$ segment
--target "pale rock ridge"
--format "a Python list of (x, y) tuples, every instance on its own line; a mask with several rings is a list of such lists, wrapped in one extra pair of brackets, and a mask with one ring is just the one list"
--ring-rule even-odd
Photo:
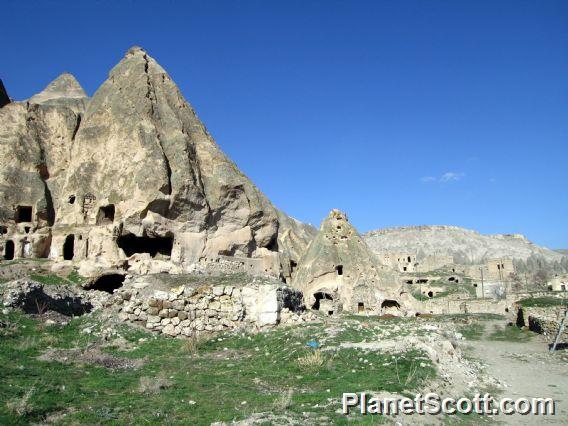
[(468, 264), (479, 264), (489, 259), (506, 258), (524, 260), (534, 255), (541, 256), (548, 261), (562, 261), (562, 255), (546, 248), (536, 245), (520, 234), (506, 234), (484, 235), (472, 230), (454, 226), (430, 225), (432, 226), (415, 226), (388, 228), (368, 232), (362, 236), (375, 253), (412, 253), (424, 256), (452, 256), (455, 263)]

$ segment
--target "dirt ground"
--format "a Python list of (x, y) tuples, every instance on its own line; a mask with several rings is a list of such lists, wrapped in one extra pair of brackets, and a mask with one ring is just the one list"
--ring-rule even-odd
[(519, 415), (507, 416), (503, 415), (497, 416), (495, 420), (507, 424), (568, 424), (568, 357), (566, 349), (551, 354), (548, 350), (548, 340), (537, 334), (528, 342), (490, 341), (489, 337), (496, 327), (503, 327), (503, 321), (487, 322), (485, 332), (481, 339), (470, 343), (470, 355), (482, 361), (487, 367), (486, 372), (506, 385), (500, 397), (520, 398), (549, 397), (557, 401), (557, 413), (553, 416), (525, 416)]

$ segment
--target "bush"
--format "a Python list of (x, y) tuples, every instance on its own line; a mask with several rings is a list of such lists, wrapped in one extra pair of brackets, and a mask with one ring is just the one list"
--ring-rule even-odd
[(297, 362), (300, 367), (305, 370), (311, 371), (315, 371), (321, 368), (324, 364), (326, 360), (324, 356), (320, 350), (316, 350), (298, 358)]
[(160, 392), (161, 390), (169, 388), (173, 385), (172, 381), (166, 378), (164, 374), (161, 374), (154, 378), (145, 376), (140, 378), (139, 388), (139, 392), (147, 395), (156, 394)]

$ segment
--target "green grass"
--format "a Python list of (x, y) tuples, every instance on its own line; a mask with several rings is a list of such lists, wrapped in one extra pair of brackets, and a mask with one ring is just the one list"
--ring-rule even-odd
[(81, 284), (85, 282), (86, 278), (81, 276), (77, 273), (78, 272), (74, 270), (70, 272), (67, 277), (67, 280), (75, 284)]
[(480, 340), (484, 333), (485, 329), (485, 324), (478, 322), (469, 324), (458, 327), (458, 331), (468, 340), (472, 340), (476, 341)]
[(64, 278), (54, 274), (32, 274), (28, 277), (33, 280), (41, 283), (47, 285), (56, 285), (69, 284), (69, 282)]
[(29, 259), (21, 259), (7, 260), (3, 260), (0, 264), (0, 268), (7, 267), (13, 265), (32, 263), (37, 263), (41, 264), (42, 263), (49, 262), (49, 259), (39, 258), (31, 258)]
[(520, 328), (516, 326), (505, 326), (501, 327), (498, 327), (494, 332), (489, 335), (489, 340), (495, 341), (518, 342), (525, 342), (529, 341), (533, 338), (534, 334), (526, 329)]
[[(268, 412), (304, 419), (302, 413), (329, 417), (330, 423), (353, 423), (336, 412), (343, 392), (373, 391), (406, 392), (419, 387), (435, 375), (435, 370), (427, 356), (417, 350), (395, 355), (351, 349), (324, 350), (340, 341), (359, 341), (367, 336), (368, 329), (357, 330), (360, 324), (356, 322), (325, 342), (328, 331), (321, 323), (282, 328), (255, 334), (225, 334), (201, 343), (196, 353), (186, 350), (184, 340), (157, 336), (123, 325), (119, 326), (120, 334), (137, 348), (131, 351), (110, 348), (105, 350), (117, 356), (145, 360), (145, 365), (137, 370), (112, 371), (91, 365), (67, 365), (57, 362), (44, 362), (37, 359), (48, 347), (67, 348), (85, 348), (99, 340), (95, 333), (105, 326), (96, 319), (82, 317), (71, 320), (67, 326), (48, 326), (17, 313), (0, 316), (0, 321), (9, 325), (0, 331), (0, 424), (25, 424), (42, 422), (49, 414), (68, 413), (57, 424), (131, 424), (158, 423), (209, 424), (213, 421), (229, 421), (247, 418), (251, 413)], [(297, 360), (315, 352), (305, 345), (312, 338), (322, 342), (322, 364), (317, 368), (305, 368)], [(143, 377), (150, 381), (159, 378), (166, 378), (170, 385), (156, 393), (144, 394), (139, 391), (140, 381)], [(28, 395), (23, 413), (19, 416), (9, 409)], [(282, 394), (291, 393), (291, 403), (281, 406)], [(370, 423), (375, 420), (354, 415), (357, 423)], [(94, 325), (94, 334), (81, 334), (82, 328)], [(425, 368), (416, 368), (421, 363), (427, 364)], [(148, 339), (140, 344), (139, 338)]]
[(81, 276), (75, 271), (71, 271), (66, 277), (54, 274), (45, 273), (41, 273), (30, 274), (29, 278), (33, 280), (41, 283), (45, 285), (70, 285), (74, 284), (77, 285), (82, 284), (85, 280), (85, 278)]
[(538, 298), (529, 298), (520, 300), (516, 303), (524, 307), (544, 307), (563, 306), (567, 304), (567, 300), (561, 298), (547, 297), (540, 297)]

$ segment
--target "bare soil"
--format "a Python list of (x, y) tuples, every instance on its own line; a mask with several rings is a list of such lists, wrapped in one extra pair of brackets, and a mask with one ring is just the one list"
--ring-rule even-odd
[(480, 360), (487, 366), (486, 372), (506, 385), (500, 397), (518, 398), (549, 397), (557, 401), (557, 413), (553, 416), (530, 416), (515, 415), (509, 416), (501, 415), (496, 417), (497, 420), (506, 424), (568, 424), (568, 351), (562, 350), (553, 353), (549, 352), (549, 342), (545, 337), (535, 334), (531, 340), (524, 342), (497, 341), (489, 340), (489, 336), (499, 327), (503, 327), (503, 321), (491, 321), (486, 324), (485, 332), (480, 340), (471, 342), (471, 355)]

